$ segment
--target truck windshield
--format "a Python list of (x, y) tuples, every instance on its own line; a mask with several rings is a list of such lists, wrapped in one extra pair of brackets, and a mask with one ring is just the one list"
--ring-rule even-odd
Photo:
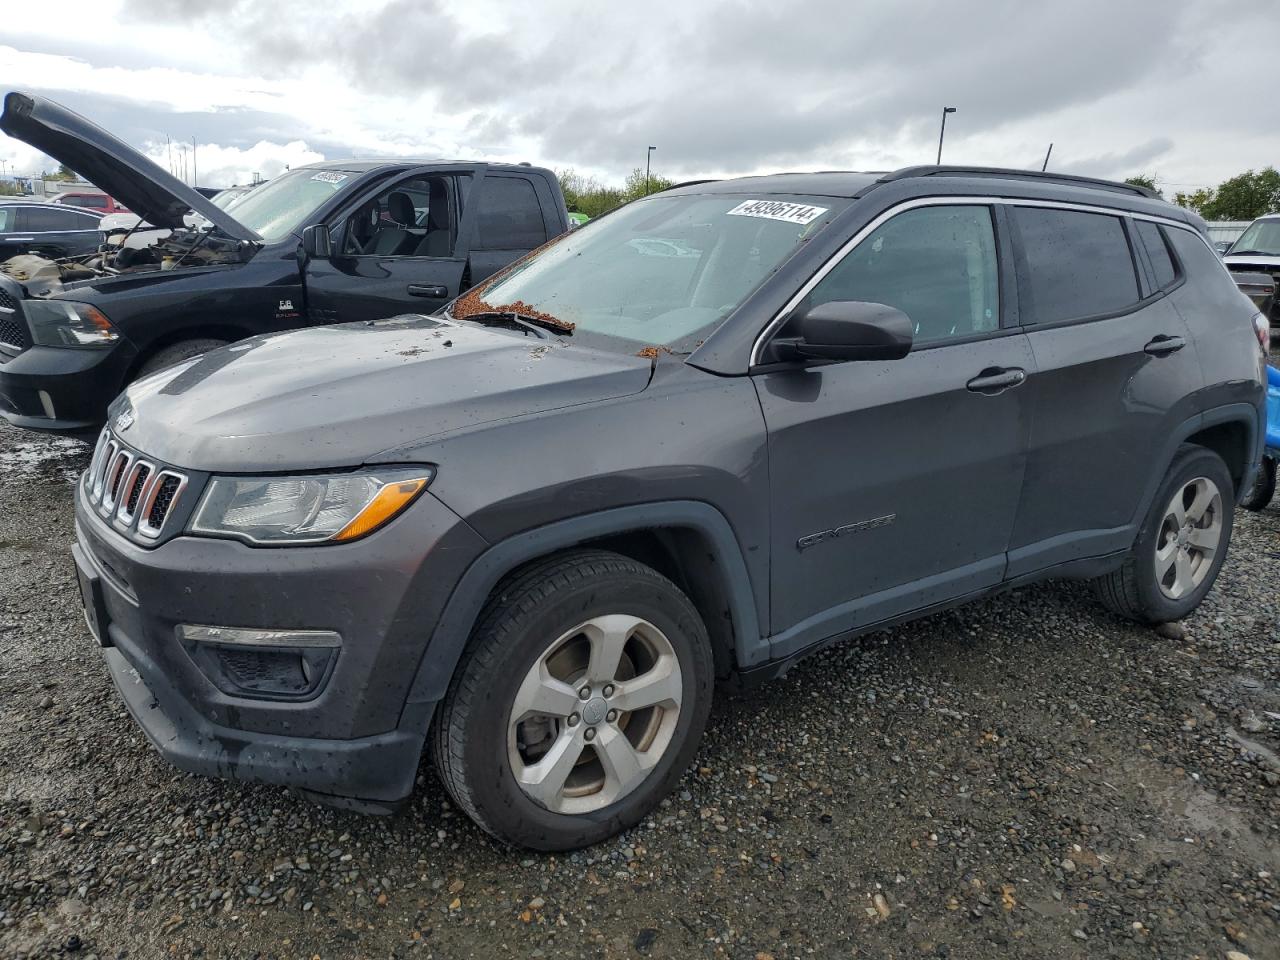
[(353, 181), (355, 174), (344, 171), (301, 168), (283, 174), (254, 189), (235, 202), (233, 213), (235, 220), (259, 234), (268, 243), (276, 243), (307, 225), (311, 215), (327, 199)]
[(1280, 256), (1280, 219), (1257, 220), (1249, 226), (1228, 252), (1228, 255), (1250, 254), (1255, 255)]
[(451, 311), (456, 319), (505, 312), (538, 320), (608, 349), (690, 351), (746, 299), (801, 243), (815, 234), (849, 202), (838, 198), (783, 195), (702, 194), (656, 196), (635, 202), (564, 236), (456, 302)]

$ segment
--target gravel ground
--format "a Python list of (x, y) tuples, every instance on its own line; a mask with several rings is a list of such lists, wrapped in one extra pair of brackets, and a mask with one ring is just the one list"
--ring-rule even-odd
[(368, 818), (318, 807), (282, 791), (178, 774), (156, 756), (122, 708), (81, 619), (71, 561), (71, 480), (88, 459), (85, 448), (0, 429), (0, 955), (4, 957), (459, 958), (528, 957), (1048, 957), (1277, 958), (1280, 945), (1280, 509), (1238, 518), (1231, 557), (1206, 605), (1180, 629), (1143, 630), (1105, 614), (1081, 583), (1061, 582), (1022, 590), (836, 648), (750, 694), (719, 699), (698, 761), (674, 794), (645, 824), (613, 842), (563, 858), (498, 848), (450, 806), (426, 764), (412, 809), (394, 818)]

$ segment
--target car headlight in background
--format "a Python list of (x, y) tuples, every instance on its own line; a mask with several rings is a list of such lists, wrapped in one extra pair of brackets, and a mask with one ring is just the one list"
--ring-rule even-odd
[(119, 333), (100, 310), (89, 304), (64, 300), (29, 300), (23, 300), (23, 309), (29, 325), (33, 342), (39, 345), (57, 347), (104, 348), (109, 347), (119, 340)]
[(274, 477), (213, 477), (197, 509), (190, 528), (193, 534), (240, 539), (252, 544), (271, 545), (313, 544), (351, 541), (374, 531), (404, 510), (426, 488), (435, 472), (428, 466), (377, 468), (353, 473)]

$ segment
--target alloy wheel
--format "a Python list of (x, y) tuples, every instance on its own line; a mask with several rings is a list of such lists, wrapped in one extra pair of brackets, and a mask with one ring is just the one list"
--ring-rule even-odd
[(1161, 591), (1170, 599), (1179, 599), (1195, 591), (1209, 574), (1222, 541), (1223, 533), (1221, 493), (1214, 482), (1205, 477), (1198, 477), (1190, 480), (1177, 491), (1166, 508), (1155, 548), (1155, 571)]
[(548, 645), (524, 677), (512, 703), (508, 723), (508, 757), (515, 780), (525, 794), (550, 811), (571, 815), (593, 812), (613, 804), (637, 788), (660, 761), (671, 742), (681, 708), (682, 680), (680, 662), (669, 639), (653, 624), (632, 615), (614, 614), (595, 617), (570, 629)]

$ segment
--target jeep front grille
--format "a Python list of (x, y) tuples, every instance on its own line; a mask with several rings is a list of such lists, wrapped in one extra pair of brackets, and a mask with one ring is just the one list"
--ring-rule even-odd
[(109, 429), (104, 429), (100, 436), (89, 468), (83, 480), (83, 493), (89, 505), (117, 528), (133, 538), (144, 542), (157, 540), (168, 531), (167, 525), (188, 483), (187, 474), (155, 463), (127, 448), (112, 435)]

